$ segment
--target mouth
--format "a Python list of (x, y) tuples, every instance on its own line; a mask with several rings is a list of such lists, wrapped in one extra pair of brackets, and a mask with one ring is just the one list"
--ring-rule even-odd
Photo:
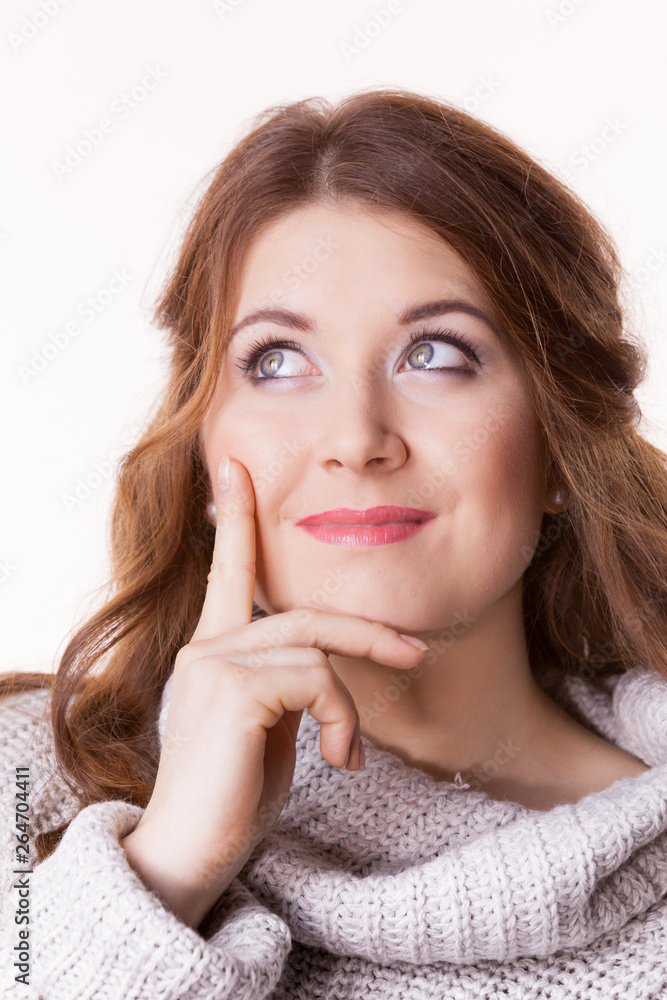
[(409, 523), (420, 524), (437, 516), (434, 512), (413, 508), (385, 505), (362, 510), (347, 508), (341, 508), (309, 516), (296, 522), (296, 526), (307, 527), (347, 527), (378, 526)]

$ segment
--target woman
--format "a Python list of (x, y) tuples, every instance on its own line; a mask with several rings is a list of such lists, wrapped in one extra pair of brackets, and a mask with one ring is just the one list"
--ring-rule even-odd
[(40, 996), (54, 997), (527, 997), (660, 996), (667, 985), (667, 480), (663, 454), (639, 435), (636, 390), (647, 359), (618, 305), (622, 270), (611, 239), (572, 193), (500, 133), (453, 107), (408, 91), (382, 90), (354, 94), (335, 107), (318, 98), (268, 110), (220, 165), (199, 203), (155, 315), (171, 337), (172, 372), (162, 405), (120, 469), (113, 518), (113, 572), (107, 604), (70, 641), (55, 676), (15, 675), (4, 679), (2, 711), (6, 796), (14, 802), (14, 765), (31, 766), (31, 849), (5, 881), (9, 895), (30, 860), (30, 945), (16, 941)]

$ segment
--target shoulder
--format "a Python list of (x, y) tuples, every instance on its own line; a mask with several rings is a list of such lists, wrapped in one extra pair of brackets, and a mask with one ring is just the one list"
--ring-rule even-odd
[(23, 753), (33, 756), (40, 747), (45, 750), (44, 743), (49, 743), (50, 720), (50, 691), (46, 689), (34, 689), (0, 698), (0, 756), (9, 766), (15, 757), (15, 766), (23, 766), (19, 758)]
[(57, 762), (50, 712), (51, 691), (47, 689), (35, 689), (0, 698), (0, 796), (6, 816), (9, 805), (15, 801), (17, 775), (28, 781), (30, 813), (35, 834), (59, 825), (79, 810), (78, 800), (62, 777)]

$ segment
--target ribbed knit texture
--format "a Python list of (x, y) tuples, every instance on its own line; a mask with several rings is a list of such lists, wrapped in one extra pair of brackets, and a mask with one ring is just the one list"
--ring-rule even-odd
[[(32, 838), (75, 812), (74, 802), (55, 780), (49, 727), (28, 716), (45, 710), (47, 693), (34, 692), (0, 702), (3, 829), (3, 908), (0, 983), (10, 997), (52, 1000), (189, 1000), (195, 998), (246, 1000), (427, 1000), (491, 1000), (609, 1000), (667, 1000), (667, 683), (646, 666), (606, 679), (606, 692), (582, 680), (568, 680), (570, 695), (602, 736), (643, 760), (652, 769), (569, 804), (542, 811), (492, 799), (483, 791), (452, 788), (365, 740), (366, 768), (356, 773), (330, 767), (319, 750), (319, 724), (304, 710), (298, 737), (296, 769), (290, 795), (279, 819), (197, 932), (187, 927), (146, 888), (127, 861), (118, 841), (134, 828), (143, 810), (115, 799), (79, 811), (52, 857), (35, 866), (31, 881), (31, 987), (12, 986), (15, 897), (7, 859), (13, 856), (13, 768), (31, 764)], [(167, 682), (157, 726), (163, 735), (171, 688)], [(192, 802), (193, 851), (196, 847), (197, 803)]]

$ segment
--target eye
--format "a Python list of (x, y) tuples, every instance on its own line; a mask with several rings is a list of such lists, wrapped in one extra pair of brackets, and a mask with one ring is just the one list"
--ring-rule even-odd
[[(410, 340), (412, 348), (409, 352), (406, 360), (415, 367), (409, 370), (420, 370), (451, 371), (463, 374), (475, 374), (475, 368), (465, 364), (443, 364), (438, 362), (456, 361), (456, 354), (463, 355), (479, 366), (479, 360), (476, 350), (462, 335), (456, 334), (451, 330), (436, 330), (431, 332), (424, 330), (412, 334)], [(442, 349), (434, 348), (432, 344), (443, 345)]]
[[(412, 334), (409, 340), (410, 349), (406, 359), (412, 367), (407, 371), (440, 371), (473, 376), (481, 365), (476, 348), (463, 336), (449, 329), (439, 329), (434, 331), (423, 330)], [(280, 374), (285, 352), (301, 352), (301, 346), (292, 340), (278, 340), (267, 336), (253, 342), (250, 346), (247, 354), (235, 364), (251, 382), (274, 381), (278, 379), (295, 377), (292, 373)], [(455, 352), (474, 364), (438, 364), (438, 361), (455, 361)], [(449, 351), (433, 349), (432, 344), (443, 344), (453, 349)], [(256, 377), (252, 373), (261, 360), (260, 370), (264, 373)]]
[[(236, 365), (252, 382), (276, 380), (273, 376), (282, 363), (281, 354), (285, 351), (300, 352), (300, 346), (292, 340), (273, 340), (270, 336), (261, 338), (251, 344), (248, 352)], [(260, 377), (256, 377), (251, 374), (260, 360), (266, 356), (269, 358), (269, 375), (265, 374)], [(278, 375), (279, 378), (292, 377), (289, 375)], [(274, 349), (269, 352), (270, 347)]]

